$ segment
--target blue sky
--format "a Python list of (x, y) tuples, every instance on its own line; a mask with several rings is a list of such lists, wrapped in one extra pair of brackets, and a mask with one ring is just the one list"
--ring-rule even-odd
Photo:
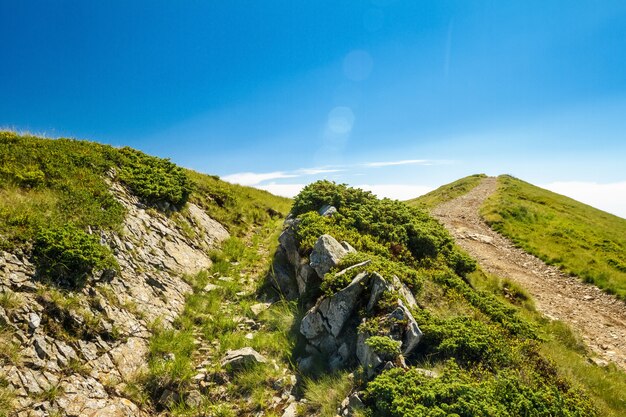
[(480, 172), (495, 175), (506, 172), (626, 217), (626, 3), (622, 1), (364, 1), (131, 1), (0, 1), (0, 35), (3, 63), (0, 67), (0, 127), (132, 146), (197, 170), (280, 193), (294, 194), (302, 185), (322, 177), (371, 189), (379, 194), (406, 199), (459, 177)]

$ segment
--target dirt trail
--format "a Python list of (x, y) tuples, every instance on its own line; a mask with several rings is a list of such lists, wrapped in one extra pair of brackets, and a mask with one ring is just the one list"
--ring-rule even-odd
[(469, 193), (441, 205), (433, 210), (432, 214), (439, 219), (454, 236), (458, 244), (474, 257), (484, 270), (518, 283), (533, 296), (537, 309), (549, 318), (566, 322), (578, 331), (592, 351), (605, 360), (612, 361), (626, 371), (626, 304), (594, 286), (583, 283), (580, 279), (563, 274), (559, 269), (548, 265), (539, 259), (516, 247), (506, 238), (489, 228), (479, 215), (479, 210), (484, 200), (496, 190), (497, 185), (496, 178), (490, 177), (485, 179)]

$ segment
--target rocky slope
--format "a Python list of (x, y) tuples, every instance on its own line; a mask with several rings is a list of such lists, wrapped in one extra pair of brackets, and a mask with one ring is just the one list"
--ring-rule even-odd
[[(117, 200), (126, 208), (127, 212), (121, 233), (99, 232), (101, 241), (111, 248), (120, 266), (120, 272), (106, 270), (95, 273), (84, 288), (70, 292), (60, 290), (39, 280), (35, 268), (24, 251), (0, 252), (0, 294), (4, 301), (0, 310), (0, 324), (7, 328), (2, 347), (16, 353), (1, 370), (15, 396), (16, 416), (42, 416), (55, 415), (82, 416), (132, 416), (145, 415), (139, 406), (128, 399), (127, 391), (144, 367), (151, 326), (169, 326), (184, 305), (184, 298), (191, 288), (182, 278), (184, 274), (192, 274), (212, 265), (207, 252), (229, 236), (228, 231), (196, 205), (189, 203), (184, 219), (176, 222), (156, 210), (148, 208), (118, 183), (113, 183), (110, 187)], [(185, 227), (195, 229), (194, 238), (185, 233)]]

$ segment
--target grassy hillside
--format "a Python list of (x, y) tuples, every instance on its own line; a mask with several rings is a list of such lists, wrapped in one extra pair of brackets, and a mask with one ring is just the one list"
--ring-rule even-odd
[(467, 193), (479, 183), (481, 179), (487, 176), (484, 174), (475, 174), (442, 186), (422, 196), (406, 201), (406, 203), (412, 206), (429, 209)]
[(164, 159), (152, 157), (130, 148), (117, 148), (92, 142), (67, 139), (48, 139), (6, 131), (0, 131), (0, 248), (9, 249), (23, 246), (32, 241), (43, 231), (64, 227), (68, 222), (78, 228), (114, 230), (120, 226), (125, 215), (123, 206), (116, 201), (109, 191), (108, 179), (120, 182), (147, 204), (170, 215), (184, 214), (185, 201), (191, 201), (200, 205), (235, 234), (243, 233), (253, 224), (259, 224), (280, 212), (285, 213), (290, 204), (288, 199), (274, 196), (266, 192), (223, 182), (216, 177), (185, 170)]
[[(514, 284), (472, 269), (473, 262), (458, 251), (445, 229), (422, 211), (394, 201), (377, 199), (368, 193), (322, 181), (308, 186), (295, 198), (293, 212), (301, 219), (295, 235), (305, 255), (318, 235), (326, 233), (352, 244), (359, 252), (343, 259), (337, 271), (366, 259), (372, 260), (365, 270), (378, 272), (385, 276), (396, 275), (409, 286), (416, 296), (418, 307), (411, 310), (425, 337), (407, 360), (409, 368), (384, 371), (370, 382), (358, 377), (350, 381), (349, 372), (308, 380), (304, 394), (309, 400), (308, 414), (334, 415), (338, 402), (353, 389), (361, 392), (366, 407), (362, 416), (439, 416), (448, 415), (471, 416), (477, 415), (588, 416), (596, 415), (617, 416), (626, 414), (626, 404), (621, 398), (620, 390), (626, 388), (624, 375), (614, 367), (603, 369), (588, 363), (586, 350), (567, 327), (557, 322), (549, 323), (534, 311), (528, 296)], [(352, 276), (334, 275), (332, 271), (323, 278), (322, 291), (331, 294), (343, 287)], [(383, 305), (380, 312), (361, 317), (361, 327), (376, 333), (379, 329), (376, 314), (385, 314)], [(314, 209), (324, 204), (334, 204), (339, 214), (329, 218), (320, 216)], [(430, 378), (419, 367), (440, 373), (440, 378)], [(515, 292), (513, 299), (504, 296)]]
[(626, 220), (594, 208), (558, 194), (545, 190), (510, 176), (500, 176), (498, 191), (486, 201), (481, 212), (488, 223), (496, 230), (511, 238), (516, 244), (550, 264), (554, 264), (609, 292), (626, 300)]

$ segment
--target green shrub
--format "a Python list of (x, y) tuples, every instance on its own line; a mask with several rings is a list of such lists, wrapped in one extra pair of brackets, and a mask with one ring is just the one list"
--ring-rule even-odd
[(465, 371), (450, 361), (441, 377), (435, 378), (427, 376), (415, 369), (404, 370), (396, 368), (383, 373), (368, 385), (365, 395), (365, 401), (372, 407), (374, 416), (404, 417), (447, 417), (451, 416), (466, 417), (482, 416), (505, 417), (527, 416), (544, 417), (560, 416), (569, 417), (597, 416), (597, 412), (588, 398), (576, 390), (544, 382), (537, 374), (527, 369), (523, 372), (512, 370), (506, 370), (494, 373), (485, 370)]
[[(453, 239), (441, 224), (432, 218), (421, 209), (410, 207), (396, 200), (385, 199), (379, 200), (371, 193), (326, 181), (318, 181), (305, 187), (295, 199), (292, 211), (300, 220), (296, 230), (296, 237), (303, 252), (310, 250), (318, 236), (326, 232), (341, 240), (347, 240), (358, 250), (368, 251), (416, 266), (422, 261), (438, 259), (447, 263), (461, 275), (475, 270), (475, 263), (468, 257), (460, 253), (454, 248)], [(326, 204), (333, 204), (339, 212), (329, 218), (320, 216), (315, 212)]]
[(386, 360), (392, 360), (399, 356), (401, 352), (400, 348), (402, 342), (394, 340), (389, 337), (385, 336), (370, 336), (365, 342), (366, 345), (373, 349), (374, 352)]
[(463, 364), (482, 362), (491, 366), (511, 365), (511, 345), (513, 341), (507, 339), (503, 331), (497, 327), (466, 317), (455, 317), (450, 319), (439, 321), (432, 319), (420, 326), (425, 335), (417, 348), (425, 355), (435, 355), (443, 359), (454, 358)]
[(74, 287), (82, 285), (94, 269), (99, 270), (104, 269), (119, 268), (108, 247), (101, 245), (97, 235), (91, 235), (70, 223), (65, 226), (41, 230), (36, 237), (33, 248), (33, 254), (38, 272), (41, 276), (58, 284)]
[(151, 204), (161, 205), (165, 203), (178, 207), (184, 205), (192, 191), (192, 184), (184, 170), (168, 160), (147, 155), (131, 148), (126, 147), (119, 150), (122, 156), (122, 165), (119, 174), (119, 179), (127, 185), (134, 193), (145, 201)]

